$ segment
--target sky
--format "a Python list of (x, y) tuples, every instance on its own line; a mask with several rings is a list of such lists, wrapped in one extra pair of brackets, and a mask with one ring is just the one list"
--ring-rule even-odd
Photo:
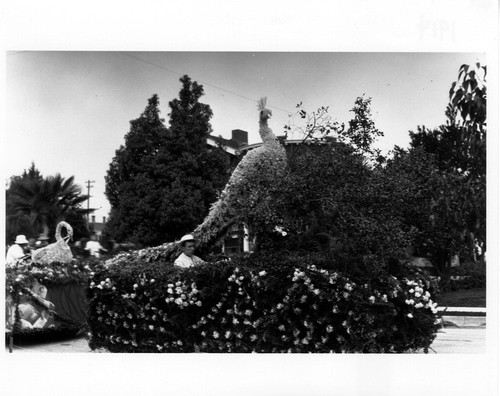
[[(488, 64), (488, 129), (498, 132), (498, 2), (494, 0), (317, 0), (191, 1), (123, 0), (119, 3), (105, 0), (68, 1), (60, 0), (3, 2), (0, 9), (0, 70), (2, 77), (0, 96), (0, 161), (3, 180), (20, 173), (34, 162), (44, 175), (73, 176), (83, 188), (86, 180), (95, 180), (90, 205), (103, 208), (96, 212), (97, 221), (110, 209), (104, 197), (104, 176), (132, 121), (142, 113), (150, 96), (158, 93), (163, 117), (168, 118), (168, 102), (178, 95), (181, 75), (187, 74), (206, 88), (202, 101), (213, 108), (213, 134), (228, 137), (233, 128), (248, 130), (251, 143), (258, 142), (256, 100), (265, 95), (274, 114), (269, 125), (278, 133), (299, 101), (310, 111), (319, 106), (330, 106), (331, 113), (340, 122), (348, 120), (356, 97), (363, 94), (371, 98), (376, 126), (386, 134), (379, 144), (384, 149), (408, 145), (408, 132), (423, 124), (432, 129), (443, 123), (448, 91), (462, 63), (482, 62)], [(161, 355), (71, 354), (64, 355), (32, 354), (24, 361), (20, 355), (2, 365), (1, 387), (5, 394), (17, 394), (28, 366), (49, 367), (59, 380), (54, 386), (80, 394), (112, 392), (120, 394), (164, 394), (171, 391), (177, 396), (199, 394), (348, 395), (443, 395), (452, 391), (457, 394), (492, 395), (498, 388), (498, 265), (488, 265), (488, 302), (487, 353), (472, 355), (445, 354), (382, 356), (281, 356)], [(495, 263), (498, 256), (498, 160), (500, 155), (497, 132), (488, 134), (488, 259)], [(30, 370), (31, 383), (47, 384), (47, 370)], [(38, 394), (55, 393), (53, 385), (37, 387)]]
[(45, 177), (59, 172), (64, 177), (74, 176), (77, 183), (87, 192), (87, 181), (92, 181), (90, 207), (95, 208), (96, 222), (108, 215), (110, 207), (104, 195), (106, 172), (115, 152), (124, 142), (124, 137), (130, 128), (129, 122), (139, 116), (154, 93), (159, 95), (161, 113), (168, 125), (169, 101), (177, 97), (181, 86), (179, 79), (184, 73), (204, 86), (205, 95), (200, 99), (214, 110), (211, 122), (214, 135), (230, 138), (232, 129), (243, 129), (249, 133), (249, 144), (259, 142), (257, 100), (265, 95), (273, 114), (269, 126), (280, 136), (286, 123), (298, 124), (300, 120), (296, 115), (296, 105), (301, 102), (306, 110), (311, 111), (327, 105), (334, 120), (347, 123), (351, 117), (355, 98), (362, 95), (372, 98), (372, 112), (377, 128), (385, 134), (376, 145), (386, 152), (395, 146), (408, 147), (410, 129), (414, 131), (420, 124), (434, 129), (445, 122), (444, 111), (448, 102), (448, 91), (462, 64), (487, 63), (484, 53), (329, 52), (188, 52), (64, 51), (13, 51), (6, 54), (7, 130), (22, 149), (21, 155), (16, 151), (7, 152), (4, 168), (7, 177), (20, 174), (34, 162)]

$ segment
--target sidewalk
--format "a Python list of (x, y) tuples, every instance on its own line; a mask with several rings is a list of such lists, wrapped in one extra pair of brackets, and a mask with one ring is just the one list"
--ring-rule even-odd
[(439, 307), (438, 310), (442, 314), (442, 318), (444, 327), (474, 328), (482, 327), (486, 327), (486, 315), (487, 311), (486, 308), (476, 307)]
[(457, 327), (446, 327), (439, 331), (436, 338), (430, 348), (429, 354), (482, 354), (486, 352), (486, 328), (477, 326), (475, 327), (467, 327), (463, 328)]
[[(431, 346), (428, 354), (448, 354), (452, 353), (477, 354), (485, 353), (485, 347), (486, 329), (483, 325), (473, 327), (445, 327), (439, 331), (436, 338)], [(24, 345), (16, 345), (15, 339), (13, 353), (29, 353), (37, 352), (48, 353), (52, 352), (61, 353), (87, 353), (89, 352), (98, 353), (106, 351), (91, 351), (84, 336), (73, 339), (47, 343)], [(8, 352), (7, 347), (4, 352)]]

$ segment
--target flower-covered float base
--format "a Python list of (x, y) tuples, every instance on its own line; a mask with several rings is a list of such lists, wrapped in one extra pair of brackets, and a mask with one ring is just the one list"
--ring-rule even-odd
[(427, 351), (439, 328), (436, 307), (422, 279), (397, 279), (389, 275), (379, 277), (368, 283), (359, 284), (338, 272), (321, 268), (313, 258), (289, 258), (277, 264), (275, 258), (253, 256), (228, 262), (185, 269), (179, 269), (166, 262), (147, 263), (139, 261), (102, 268), (91, 276), (89, 295), (89, 323), (92, 335), (89, 345), (92, 349), (105, 348), (113, 352), (235, 352), (398, 353), (422, 350)]
[(6, 329), (11, 331), (17, 340), (24, 338), (48, 338), (73, 335), (86, 329), (87, 325), (86, 317), (87, 313), (86, 292), (90, 270), (89, 266), (76, 260), (65, 263), (54, 262), (46, 264), (38, 264), (31, 262), (22, 262), (6, 269)]

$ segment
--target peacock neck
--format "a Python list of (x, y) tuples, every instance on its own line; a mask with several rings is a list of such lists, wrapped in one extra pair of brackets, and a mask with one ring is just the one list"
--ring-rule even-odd
[(275, 142), (278, 140), (277, 139), (273, 132), (271, 128), (267, 127), (261, 127), (259, 131), (260, 133), (261, 138), (264, 144), (265, 143), (270, 143)]

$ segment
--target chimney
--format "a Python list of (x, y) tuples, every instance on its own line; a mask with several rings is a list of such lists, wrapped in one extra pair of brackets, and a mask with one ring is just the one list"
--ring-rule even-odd
[(232, 136), (231, 140), (236, 141), (240, 146), (249, 144), (248, 143), (248, 132), (239, 129), (236, 129), (232, 130)]

